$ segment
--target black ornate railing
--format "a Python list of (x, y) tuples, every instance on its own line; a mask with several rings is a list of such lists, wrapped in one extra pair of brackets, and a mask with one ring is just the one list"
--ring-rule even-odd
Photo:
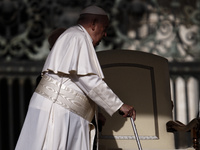
[(95, 4), (104, 8), (108, 13), (110, 17), (110, 25), (108, 29), (108, 37), (104, 39), (101, 45), (98, 49), (127, 49), (144, 51), (160, 55), (169, 59), (169, 61), (177, 61), (181, 62), (196, 61), (200, 61), (200, 21), (199, 17), (200, 13), (200, 0), (194, 0), (190, 1), (186, 0), (105, 0), (74, 0), (73, 2), (70, 0), (49, 0), (41, 2), (40, 0), (24, 0), (14, 1), (2, 0), (0, 3), (0, 56), (1, 60), (41, 60), (45, 58), (48, 52), (49, 47), (48, 46), (47, 38), (51, 31), (56, 28), (61, 27), (67, 28), (76, 24), (77, 19), (82, 8), (91, 4)]

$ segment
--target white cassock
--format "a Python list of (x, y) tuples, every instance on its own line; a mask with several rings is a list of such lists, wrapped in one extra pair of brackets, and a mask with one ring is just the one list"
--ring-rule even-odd
[(48, 56), (42, 71), (44, 75), (39, 85), (33, 95), (31, 99), (25, 121), (22, 129), (15, 149), (18, 150), (87, 150), (92, 149), (93, 138), (91, 136), (94, 131), (92, 129), (91, 121), (94, 116), (95, 108), (94, 102), (95, 103), (106, 111), (111, 116), (121, 107), (123, 103), (113, 92), (102, 79), (104, 78), (103, 74), (101, 69), (93, 46), (91, 37), (81, 25), (77, 25), (66, 30), (58, 39)]

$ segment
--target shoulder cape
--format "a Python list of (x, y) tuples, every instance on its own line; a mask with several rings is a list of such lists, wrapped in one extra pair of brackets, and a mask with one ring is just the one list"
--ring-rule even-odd
[(70, 28), (63, 33), (57, 40), (54, 46), (50, 52), (47, 58), (43, 68), (42, 72), (52, 71), (55, 73), (62, 72), (60, 73), (70, 74), (70, 72), (74, 71), (79, 75), (95, 74), (99, 76), (100, 78), (104, 78), (96, 53), (93, 46), (91, 37), (90, 36), (85, 29), (81, 26), (76, 26)]

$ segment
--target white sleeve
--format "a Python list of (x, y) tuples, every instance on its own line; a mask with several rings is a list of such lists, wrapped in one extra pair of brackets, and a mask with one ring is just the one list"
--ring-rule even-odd
[(118, 97), (108, 86), (103, 80), (96, 75), (93, 75), (79, 76), (75, 74), (71, 74), (70, 76), (75, 83), (76, 84), (84, 91), (86, 95), (98, 105), (102, 108), (111, 116), (123, 105), (123, 103)]

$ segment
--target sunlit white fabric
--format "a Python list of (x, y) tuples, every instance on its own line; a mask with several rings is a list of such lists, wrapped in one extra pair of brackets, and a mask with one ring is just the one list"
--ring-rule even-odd
[(104, 78), (103, 74), (98, 61), (94, 48), (92, 44), (92, 40), (90, 36), (84, 28), (80, 25), (79, 26), (75, 26), (70, 28), (63, 33), (58, 39), (55, 44), (50, 53), (48, 56), (42, 71), (45, 72), (49, 70), (53, 71), (55, 73), (61, 72), (66, 74), (70, 74), (71, 71), (74, 71), (79, 75), (95, 74), (102, 78)]
[[(95, 131), (90, 122), (78, 115), (72, 112), (60, 105), (37, 93), (34, 93), (31, 99), (25, 121), (18, 140), (15, 150), (56, 150), (60, 149), (65, 150), (78, 150), (76, 149), (85, 150), (91, 150), (93, 142), (92, 136), (90, 137)], [(78, 88), (76, 84), (72, 82), (70, 78), (66, 77), (61, 78), (56, 75), (51, 74), (47, 75), (50, 76), (57, 80), (61, 82), (66, 86), (72, 89), (76, 89)]]
[(112, 116), (122, 105), (123, 103), (117, 96), (108, 86), (103, 80), (96, 75), (80, 76), (73, 74), (69, 75), (71, 76), (73, 80), (88, 96), (97, 104), (102, 108), (110, 115)]
[(89, 137), (90, 127), (89, 122), (81, 117), (73, 113), (59, 105), (36, 93), (34, 93), (30, 102), (29, 108), (19, 139), (17, 143), (16, 150), (59, 150), (57, 149), (66, 150), (90, 150), (90, 141)]
[(71, 88), (67, 87), (66, 85), (62, 83), (63, 78), (60, 83), (59, 81), (58, 81), (48, 75), (44, 75), (40, 82), (35, 91), (36, 92), (41, 95), (56, 103), (65, 108), (91, 122), (94, 116), (95, 110), (95, 103), (83, 94), (76, 91)]
[[(106, 84), (103, 80), (104, 77), (97, 58), (95, 51), (93, 47), (91, 38), (85, 29), (81, 26), (75, 26), (65, 31), (59, 38), (52, 49), (46, 61), (42, 71), (43, 74), (47, 74), (51, 77), (65, 85), (65, 86), (89, 97), (96, 103), (107, 111), (111, 115), (120, 108), (123, 103), (121, 101)], [(92, 149), (92, 135), (95, 131), (91, 129), (92, 127), (89, 121), (78, 115), (70, 111), (61, 105), (49, 99), (49, 98), (35, 92), (32, 97), (29, 106), (28, 112), (16, 146), (16, 150), (59, 150), (57, 149), (66, 150), (87, 150)]]

